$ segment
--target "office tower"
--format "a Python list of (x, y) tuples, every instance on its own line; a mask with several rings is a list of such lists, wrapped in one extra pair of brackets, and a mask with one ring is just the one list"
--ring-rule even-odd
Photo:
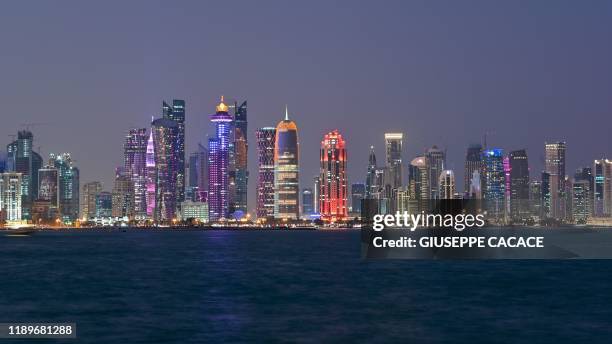
[(146, 212), (147, 218), (151, 219), (155, 217), (156, 197), (157, 173), (155, 161), (155, 152), (153, 136), (153, 128), (150, 132), (146, 148), (145, 178), (146, 200)]
[(176, 196), (175, 205), (184, 200), (185, 186), (185, 100), (174, 99), (171, 107), (164, 101), (162, 105), (162, 110), (163, 118), (177, 122), (177, 132), (175, 137), (174, 150), (174, 157), (176, 173), (175, 174), (176, 180), (174, 183), (176, 190)]
[(482, 190), (483, 182), (482, 184), (481, 170), (475, 170), (472, 172), (472, 176), (469, 182), (471, 184), (470, 185), (468, 193), (467, 198), (472, 199), (482, 199), (483, 197)]
[(199, 156), (198, 160), (199, 164), (198, 169), (198, 181), (197, 188), (198, 190), (195, 196), (195, 201), (200, 202), (208, 202), (209, 170), (209, 160), (208, 162), (209, 154), (208, 149), (202, 145), (203, 144), (198, 143), (198, 150)]
[(486, 207), (489, 218), (500, 220), (505, 214), (505, 195), (506, 181), (503, 163), (503, 150), (494, 148), (483, 151), (483, 160), (484, 174), (483, 178), (484, 182), (483, 197), (486, 202)]
[(409, 166), (409, 191), (412, 199), (417, 201), (421, 204), (425, 201), (429, 199), (430, 191), (429, 176), (427, 164), (427, 159), (423, 156), (418, 156), (412, 160)]
[(59, 208), (59, 170), (51, 166), (47, 166), (38, 170), (38, 180), (39, 184), (38, 189), (38, 195), (37, 200), (49, 201), (51, 207)]
[(89, 182), (83, 185), (82, 191), (83, 193), (81, 217), (86, 220), (96, 217), (96, 197), (102, 190), (102, 183), (97, 181), (92, 181), (94, 182)]
[[(585, 203), (587, 206), (588, 217), (592, 216), (593, 212), (593, 204), (594, 198), (593, 194), (594, 186), (594, 178), (592, 172), (592, 167), (584, 167), (576, 170), (574, 177), (574, 182), (581, 182), (585, 181), (588, 183), (588, 187), (584, 190), (587, 192), (588, 201)], [(573, 195), (572, 198), (573, 200)]]
[(9, 160), (8, 167), (8, 171), (13, 172), (21, 173), (21, 194), (22, 198), (21, 203), (21, 214), (24, 219), (30, 219), (30, 210), (31, 204), (34, 198), (33, 191), (34, 191), (33, 180), (33, 154), (32, 150), (33, 144), (33, 136), (31, 132), (26, 130), (22, 130), (18, 132), (17, 139), (7, 146), (7, 152)]
[(302, 191), (302, 216), (307, 219), (308, 217), (314, 213), (314, 205), (313, 190), (310, 188), (304, 188)]
[(178, 124), (173, 120), (166, 118), (161, 118), (153, 121), (152, 124), (154, 151), (155, 171), (155, 178), (156, 182), (155, 193), (155, 203), (154, 220), (157, 222), (168, 222), (174, 220), (177, 203), (177, 172), (176, 145), (179, 128)]
[(550, 174), (546, 172), (542, 172), (541, 179), (541, 213), (540, 217), (544, 219), (552, 217), (552, 208), (551, 185), (551, 178)]
[(133, 194), (134, 198), (133, 207), (134, 205), (133, 213), (138, 216), (145, 217), (147, 209), (146, 195), (146, 164), (147, 142), (147, 128), (138, 128), (136, 129), (130, 129), (125, 139), (124, 146), (124, 164), (125, 174), (131, 181), (133, 188)]
[(402, 178), (403, 174), (402, 167), (402, 157), (403, 135), (402, 133), (385, 133), (386, 161), (386, 167), (388, 170), (388, 184), (391, 185), (392, 189), (396, 189), (402, 186), (403, 179)]
[(510, 181), (509, 189), (510, 195), (510, 213), (512, 218), (517, 219), (525, 219), (530, 216), (529, 187), (529, 170), (528, 159), (526, 151), (524, 149), (512, 151), (509, 155)]
[[(472, 185), (472, 179), (474, 171), (478, 171), (480, 176), (482, 169), (482, 146), (479, 144), (475, 144), (469, 146), (467, 150), (464, 168), (464, 192), (469, 193)], [(483, 186), (481, 185), (479, 189)]]
[(314, 177), (313, 183), (314, 181), (313, 194), (313, 206), (314, 214), (320, 214), (320, 211), (319, 206), (321, 197), (320, 192), (320, 187), (321, 183), (319, 175), (318, 177)]
[(435, 145), (432, 148), (428, 149), (425, 155), (425, 159), (426, 157), (430, 186), (429, 199), (439, 199), (439, 177), (441, 173), (444, 169), (445, 163), (445, 152), (441, 150)]
[(193, 152), (189, 155), (187, 167), (188, 168), (186, 188), (185, 189), (185, 201), (195, 201), (196, 195), (198, 191), (199, 167), (200, 164), (199, 159), (199, 152)]
[(591, 201), (590, 194), (590, 184), (589, 180), (579, 179), (574, 180), (572, 187), (572, 216), (575, 222), (579, 224), (585, 224), (590, 216), (590, 205)]
[(15, 140), (14, 141), (8, 144), (6, 148), (6, 159), (5, 172), (13, 172), (15, 171), (16, 159), (18, 146), (18, 142), (19, 141)]
[(95, 213), (96, 213), (95, 217), (100, 218), (108, 218), (112, 216), (112, 193), (105, 191), (101, 191), (96, 195), (95, 200)]
[(275, 150), (274, 162), (275, 160), (274, 179), (275, 190), (274, 199), (274, 217), (278, 219), (287, 220), (297, 220), (299, 216), (299, 153), (298, 132), (296, 122), (289, 120), (288, 111), (286, 107), (284, 120), (280, 121), (276, 127)]
[(530, 216), (540, 217), (542, 213), (542, 185), (541, 181), (535, 180), (529, 183), (529, 202)]
[(545, 143), (545, 170), (550, 176), (551, 216), (552, 218), (559, 219), (563, 218), (564, 208), (565, 206), (563, 200), (565, 196), (564, 188), (565, 168), (566, 142), (556, 142), (554, 143)]
[(7, 171), (7, 153), (5, 152), (0, 151), (0, 173), (3, 173)]
[(59, 207), (63, 223), (70, 223), (78, 219), (79, 209), (79, 193), (80, 189), (79, 178), (79, 169), (75, 166), (69, 153), (64, 153), (56, 155), (52, 153), (49, 160), (50, 164), (51, 165), (58, 170), (59, 184)]
[(248, 131), (247, 120), (247, 102), (245, 101), (241, 104), (235, 103), (234, 108), (233, 143), (233, 164), (230, 174), (233, 178), (233, 191), (231, 197), (230, 211), (233, 212), (235, 217), (239, 218), (247, 212), (248, 168), (248, 142), (247, 135)]
[(256, 212), (258, 218), (274, 217), (274, 158), (276, 134), (276, 129), (272, 127), (265, 127), (256, 130), (256, 137), (258, 153), (258, 170), (257, 193), (257, 199)]
[(39, 153), (32, 151), (32, 193), (32, 200), (34, 200), (38, 198), (39, 187), (39, 183), (38, 172), (43, 166), (43, 160)]
[(612, 216), (612, 160), (604, 159), (594, 161), (593, 173), (594, 175), (594, 192), (593, 196), (594, 212), (594, 217), (608, 217)]
[(7, 222), (20, 222), (22, 219), (22, 183), (21, 174), (16, 172), (6, 172), (1, 174), (0, 175), (0, 211)]
[(322, 220), (329, 222), (333, 222), (345, 220), (348, 215), (348, 210), (347, 197), (348, 199), (346, 169), (347, 161), (346, 142), (337, 129), (326, 134), (321, 142), (320, 157), (320, 181), (321, 179), (320, 192), (321, 198), (319, 207)]
[(439, 183), (438, 181), (439, 189), (438, 194), (440, 199), (453, 199), (456, 192), (455, 178), (453, 170), (443, 170), (439, 176)]
[(351, 186), (351, 212), (354, 214), (361, 214), (361, 204), (362, 200), (366, 198), (366, 185), (363, 183), (353, 183)]
[(372, 198), (372, 195), (378, 192), (378, 187), (376, 184), (376, 175), (377, 165), (376, 158), (374, 150), (374, 146), (370, 146), (370, 150), (368, 162), (368, 166), (366, 178), (366, 198)]
[(128, 219), (132, 219), (134, 215), (134, 205), (135, 201), (134, 188), (132, 180), (129, 175), (122, 173), (118, 173), (115, 178), (112, 193), (112, 217), (127, 217)]
[(209, 167), (208, 171), (209, 181), (208, 193), (209, 213), (210, 222), (228, 218), (229, 214), (229, 180), (228, 176), (229, 170), (229, 155), (230, 133), (232, 118), (228, 112), (228, 108), (224, 101), (223, 97), (221, 97), (221, 102), (216, 108), (216, 113), (211, 116), (211, 121), (215, 126), (215, 137), (209, 138), (208, 145), (208, 159)]

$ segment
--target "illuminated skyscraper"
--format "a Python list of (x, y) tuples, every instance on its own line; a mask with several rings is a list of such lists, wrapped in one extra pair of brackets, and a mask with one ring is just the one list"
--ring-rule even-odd
[(276, 134), (276, 129), (272, 127), (257, 128), (256, 135), (258, 154), (258, 175), (256, 212), (258, 218), (270, 217), (274, 216), (274, 158)]
[(138, 216), (146, 216), (147, 209), (146, 194), (146, 164), (147, 142), (147, 128), (139, 128), (137, 129), (130, 129), (126, 137), (124, 144), (124, 164), (125, 174), (131, 181), (133, 187), (134, 205), (133, 213)]
[(112, 216), (112, 194), (106, 191), (102, 191), (97, 194), (95, 198), (95, 205), (96, 203), (95, 212), (97, 218), (108, 218)]
[(156, 197), (156, 188), (157, 174), (155, 160), (155, 152), (153, 136), (153, 128), (150, 132), (149, 137), (147, 142), (146, 153), (145, 175), (146, 201), (146, 212), (147, 218), (151, 219), (155, 217)]
[(348, 216), (348, 199), (346, 169), (347, 163), (346, 142), (337, 129), (326, 134), (321, 142), (320, 157), (320, 178), (321, 182), (320, 191), (321, 198), (319, 207), (320, 209), (321, 219), (327, 222), (333, 222), (345, 220)]
[(59, 207), (59, 174), (57, 169), (51, 166), (47, 166), (38, 170), (38, 179), (39, 183), (38, 190), (38, 195), (37, 199), (50, 202), (50, 206), (55, 208)]
[(483, 157), (484, 174), (483, 178), (484, 182), (483, 197), (485, 200), (489, 218), (500, 220), (505, 214), (505, 197), (506, 181), (503, 160), (503, 149), (492, 149), (484, 150)]
[(593, 169), (594, 175), (594, 193), (593, 197), (594, 209), (594, 215), (597, 217), (608, 217), (612, 216), (612, 160), (604, 159), (599, 160), (595, 160)]
[(590, 182), (587, 180), (574, 180), (572, 187), (572, 216), (575, 222), (581, 224), (585, 224), (590, 216), (590, 204), (592, 200), (590, 197)]
[(542, 216), (542, 182), (538, 180), (532, 180), (529, 185), (529, 193), (530, 215), (538, 217)]
[[(464, 168), (464, 192), (469, 194), (472, 183), (472, 179), (474, 171), (478, 171), (479, 176), (482, 170), (482, 146), (479, 144), (468, 146)], [(478, 188), (479, 189), (483, 188), (481, 184)]]
[(184, 201), (185, 185), (185, 100), (174, 99), (171, 107), (165, 102), (162, 103), (163, 118), (175, 121), (177, 124), (177, 132), (174, 147), (174, 159), (176, 163), (176, 182), (174, 183), (176, 187), (176, 200), (177, 204)]
[(211, 121), (215, 126), (216, 137), (209, 138), (208, 147), (208, 158), (209, 168), (208, 172), (209, 186), (208, 200), (209, 206), (209, 217), (210, 221), (215, 221), (229, 217), (229, 181), (228, 177), (229, 169), (229, 153), (230, 133), (232, 118), (229, 114), (227, 105), (224, 102), (223, 97), (221, 97), (221, 102), (216, 108), (216, 113), (211, 116)]
[(155, 162), (155, 175), (156, 185), (154, 218), (156, 222), (168, 222), (174, 220), (177, 204), (177, 174), (176, 145), (179, 126), (176, 121), (165, 118), (153, 120), (152, 124)]
[(444, 169), (445, 163), (445, 152), (441, 150), (435, 145), (426, 151), (425, 156), (427, 161), (427, 165), (429, 177), (430, 187), (429, 199), (439, 199), (439, 177), (441, 173)]
[(233, 170), (229, 172), (233, 180), (233, 191), (231, 197), (230, 211), (238, 218), (247, 213), (247, 208), (248, 172), (247, 165), (248, 161), (247, 116), (247, 102), (245, 101), (241, 104), (235, 103), (234, 108), (233, 137)]
[(134, 215), (134, 189), (131, 178), (126, 174), (118, 173), (115, 178), (112, 194), (112, 217), (125, 217), (132, 219)]
[(429, 175), (427, 165), (427, 159), (423, 156), (418, 156), (412, 160), (409, 167), (409, 186), (411, 198), (415, 200), (420, 201), (428, 200), (429, 198), (430, 187), (429, 186)]
[(515, 219), (525, 219), (531, 215), (529, 198), (529, 183), (530, 179), (529, 170), (528, 159), (526, 151), (524, 149), (510, 152), (509, 156), (510, 172), (510, 209), (511, 217)]
[(374, 146), (370, 146), (370, 150), (368, 162), (368, 166), (366, 178), (366, 198), (372, 198), (372, 196), (378, 192), (378, 185), (376, 185), (376, 175), (377, 165), (375, 153)]
[(551, 206), (552, 202), (551, 201), (551, 181), (550, 174), (544, 171), (541, 175), (541, 208), (540, 217), (543, 219), (550, 218), (552, 213)]
[(403, 177), (402, 164), (402, 157), (403, 135), (402, 133), (385, 133), (386, 162), (386, 167), (388, 171), (388, 183), (394, 190), (402, 186)]
[(275, 182), (274, 213), (274, 217), (278, 219), (290, 219), (295, 220), (299, 219), (299, 154), (298, 131), (295, 122), (289, 120), (287, 108), (285, 111), (285, 119), (279, 122), (276, 128), (275, 151), (275, 173), (274, 178)]
[(366, 198), (365, 193), (366, 195), (366, 187), (364, 183), (355, 183), (351, 185), (351, 212), (356, 215), (361, 215), (361, 204), (362, 200)]
[(439, 193), (440, 199), (453, 199), (456, 191), (454, 171), (450, 170), (443, 170), (439, 177)]
[(58, 170), (59, 180), (59, 190), (60, 214), (64, 223), (71, 223), (78, 219), (80, 195), (79, 169), (75, 166), (69, 153), (56, 154), (50, 154), (49, 162)]
[(565, 206), (563, 201), (565, 197), (564, 187), (565, 173), (566, 142), (556, 142), (554, 143), (545, 143), (545, 170), (550, 176), (551, 217), (558, 219), (563, 218), (563, 215)]
[(320, 187), (321, 183), (319, 175), (313, 178), (313, 186), (314, 184), (313, 191), (313, 208), (314, 214), (320, 214), (319, 203), (320, 205)]
[(83, 185), (82, 191), (83, 193), (82, 207), (81, 214), (81, 218), (90, 219), (96, 217), (96, 197), (102, 190), (102, 186), (101, 182), (96, 181), (92, 182), (89, 182)]
[(21, 195), (22, 185), (21, 174), (14, 172), (7, 172), (0, 174), (0, 209), (5, 215), (6, 222), (18, 222), (22, 220), (22, 193)]
[(311, 188), (304, 188), (302, 191), (302, 215), (304, 218), (308, 218), (309, 216), (313, 214), (314, 210), (313, 208), (314, 204), (313, 191)]

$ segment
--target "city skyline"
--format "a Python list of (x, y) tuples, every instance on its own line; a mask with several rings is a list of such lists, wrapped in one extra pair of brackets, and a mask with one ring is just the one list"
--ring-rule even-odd
[[(286, 103), (300, 128), (300, 188), (313, 187), (313, 177), (318, 175), (318, 152), (320, 136), (336, 128), (345, 135), (352, 162), (348, 170), (348, 184), (364, 182), (370, 145), (374, 146), (380, 162), (384, 160), (384, 132), (403, 132), (403, 168), (412, 159), (434, 145), (447, 151), (447, 168), (454, 170), (458, 190), (462, 189), (464, 154), (469, 143), (481, 142), (486, 132), (490, 146), (510, 151), (527, 149), (533, 179), (545, 169), (542, 142), (568, 141), (567, 174), (580, 167), (592, 165), (592, 160), (612, 156), (612, 139), (608, 133), (612, 108), (611, 48), (604, 43), (611, 24), (602, 13), (609, 12), (610, 3), (577, 8), (564, 3), (554, 3), (555, 12), (548, 11), (552, 3), (530, 3), (527, 10), (512, 4), (481, 4), (479, 14), (471, 14), (459, 4), (441, 3), (427, 7), (417, 4), (390, 3), (383, 7), (372, 4), (357, 7), (354, 14), (345, 13), (343, 4), (326, 4), (326, 11), (280, 4), (271, 11), (255, 4), (233, 5), (185, 4), (185, 8), (166, 8), (153, 4), (125, 4), (123, 14), (99, 4), (58, 9), (47, 3), (35, 7), (15, 4), (2, 16), (3, 38), (19, 53), (5, 52), (6, 61), (0, 68), (6, 81), (0, 88), (0, 97), (6, 112), (0, 131), (4, 146), (26, 122), (34, 134), (34, 150), (45, 158), (51, 152), (70, 152), (80, 171), (81, 184), (100, 180), (108, 192), (114, 183), (114, 168), (123, 164), (122, 154), (125, 135), (130, 128), (148, 127), (150, 116), (161, 117), (159, 106), (165, 98), (186, 100), (186, 157), (197, 149), (198, 142), (204, 144), (211, 132), (207, 116), (223, 93), (229, 102), (249, 100), (249, 142), (255, 142), (254, 129), (276, 125)], [(257, 155), (252, 147), (249, 153), (249, 212), (255, 209)], [(234, 13), (240, 16), (229, 30), (220, 30), (201, 18), (218, 13)], [(162, 32), (153, 25), (160, 16), (184, 19)], [(184, 51), (166, 52), (158, 46), (165, 41), (184, 46)], [(507, 13), (524, 20), (521, 28), (504, 19)], [(243, 44), (242, 54), (215, 55)], [(134, 13), (140, 13), (141, 28), (133, 28)], [(20, 35), (11, 36), (11, 27), (21, 27)], [(310, 30), (315, 21), (326, 30)], [(104, 20), (113, 15), (113, 28)], [(253, 44), (254, 37), (270, 37)], [(72, 48), (75, 41), (87, 49)]]

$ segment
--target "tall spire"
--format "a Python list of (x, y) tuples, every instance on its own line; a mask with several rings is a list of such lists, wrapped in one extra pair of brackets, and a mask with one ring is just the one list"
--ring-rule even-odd
[(285, 121), (289, 121), (288, 110), (287, 104), (285, 107)]

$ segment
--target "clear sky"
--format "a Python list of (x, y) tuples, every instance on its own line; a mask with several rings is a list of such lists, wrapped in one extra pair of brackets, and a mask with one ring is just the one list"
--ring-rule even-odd
[(350, 182), (364, 181), (369, 145), (376, 145), (379, 161), (384, 161), (383, 136), (385, 131), (404, 132), (405, 163), (434, 143), (447, 149), (449, 166), (461, 181), (466, 145), (478, 141), (489, 131), (488, 143), (508, 150), (527, 148), (533, 176), (542, 170), (544, 140), (567, 140), (568, 174), (602, 156), (612, 157), (612, 1), (226, 1), (215, 3), (200, 1), (15, 1), (3, 3), (0, 12), (0, 143), (5, 146), (24, 123), (41, 123), (30, 127), (44, 156), (51, 152), (71, 152), (81, 170), (81, 183), (100, 179), (110, 191), (115, 166), (122, 164), (124, 133), (131, 127), (147, 127), (152, 116), (160, 116), (162, 99), (182, 98), (187, 102), (187, 149), (189, 153), (210, 131), (208, 117), (220, 97), (249, 101), (250, 206), (253, 210), (257, 168), (254, 129), (275, 124), (283, 117), (285, 103), (300, 130), (302, 186), (310, 186), (318, 168), (318, 148), (324, 132), (337, 128), (347, 137)]

